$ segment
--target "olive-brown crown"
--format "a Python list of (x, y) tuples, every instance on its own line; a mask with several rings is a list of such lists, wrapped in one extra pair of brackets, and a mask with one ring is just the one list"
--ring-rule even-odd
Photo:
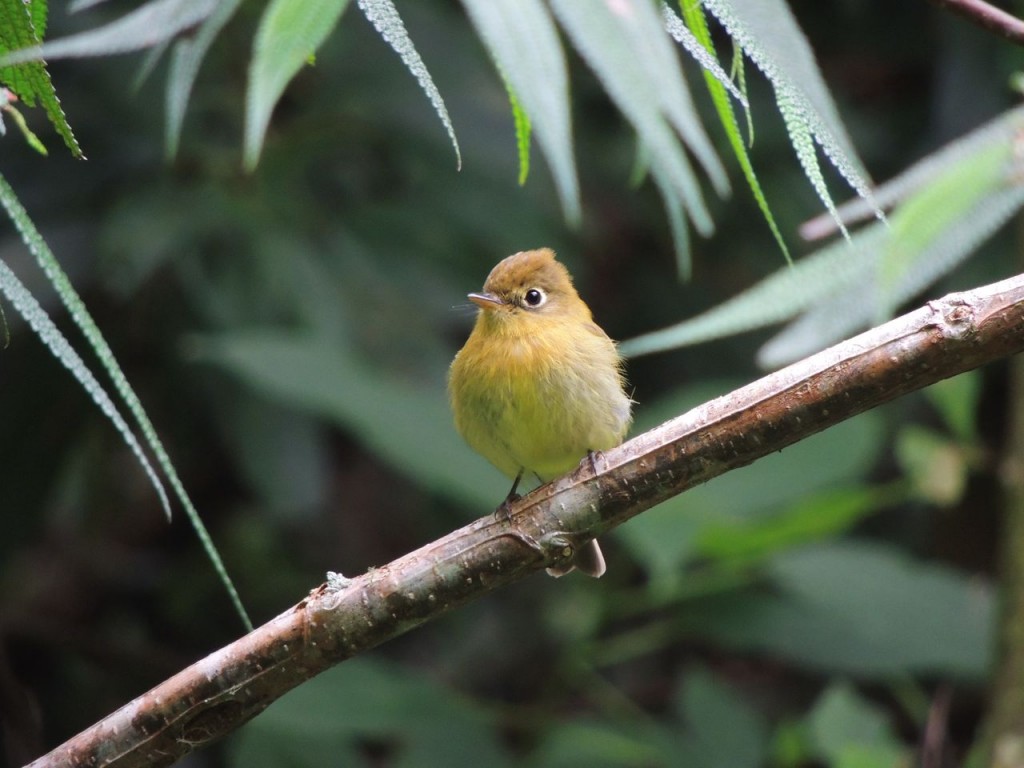
[(581, 311), (589, 313), (573, 286), (572, 279), (566, 267), (556, 260), (554, 253), (549, 247), (517, 253), (505, 258), (494, 267), (485, 281), (483, 294), (471, 294), (470, 298), (485, 309), (495, 309), (539, 311), (543, 313), (554, 311)]

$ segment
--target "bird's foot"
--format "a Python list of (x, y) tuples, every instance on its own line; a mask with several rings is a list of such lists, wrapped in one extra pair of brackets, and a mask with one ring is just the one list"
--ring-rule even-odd
[(496, 509), (494, 513), (496, 519), (503, 521), (509, 520), (511, 516), (511, 505), (520, 499), (521, 495), (517, 493), (517, 489), (522, 477), (523, 472), (522, 468), (514, 479), (511, 489), (504, 500)]
[(511, 517), (511, 506), (522, 498), (520, 494), (512, 492), (497, 507), (494, 512), (495, 518), (501, 521), (508, 521)]

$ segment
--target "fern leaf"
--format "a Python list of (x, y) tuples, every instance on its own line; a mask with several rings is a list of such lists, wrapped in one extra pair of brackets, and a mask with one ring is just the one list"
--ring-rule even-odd
[[(4, 83), (27, 105), (31, 107), (40, 104), (52, 125), (74, 157), (85, 158), (64, 113), (44, 62), (40, 60), (27, 60), (19, 64), (0, 64), (0, 82)], [(38, 50), (47, 24), (47, 3), (43, 0), (31, 0), (27, 3), (20, 0), (0, 0), (0, 56), (5, 58), (14, 50), (26, 48)]]
[(791, 136), (801, 165), (826, 208), (835, 216), (835, 206), (821, 175), (813, 145), (817, 143), (831, 163), (856, 192), (871, 205), (877, 217), (884, 220), (884, 215), (873, 199), (868, 178), (854, 150), (815, 63), (811, 49), (784, 2), (780, 0), (706, 0), (704, 6), (725, 28), (732, 38), (768, 79), (775, 90), (779, 107)]
[[(54, 256), (6, 181), (0, 176), (0, 201), (18, 230), (25, 245), (33, 255), (53, 286), (72, 319), (82, 332), (110, 377), (118, 394), (131, 412), (188, 517), (243, 622), (249, 630), (252, 626), (235, 588), (209, 535), (186, 491), (165, 449), (135, 392), (128, 382), (101, 332)], [(10, 299), (29, 324), (81, 383), (123, 436), (156, 488), (166, 513), (170, 518), (170, 506), (163, 486), (127, 424), (95, 378), (31, 296), (17, 289), (20, 284), (10, 271), (6, 269)]]
[(391, 0), (357, 0), (357, 5), (381, 36), (395, 51), (411, 74), (415, 77), (421, 88), (425, 92), (447, 132), (457, 158), (457, 168), (461, 170), (462, 160), (459, 145), (445, 104), (427, 69), (407, 32), (404, 24), (397, 10)]
[[(746, 98), (719, 66), (718, 73), (704, 65), (703, 60), (698, 58), (702, 65), (705, 82), (721, 123), (752, 194), (774, 238), (788, 263), (792, 264), (791, 256), (773, 215), (755, 172), (740, 130), (732, 104), (725, 92), (728, 86), (744, 106), (748, 106)], [(716, 66), (715, 50), (701, 6), (688, 0), (682, 0), (681, 4), (685, 20), (692, 31), (683, 25), (666, 5), (664, 11), (670, 32), (678, 41), (679, 37), (672, 28), (677, 25), (690, 34), (694, 42)], [(753, 133), (751, 110), (745, 109), (751, 137)]]

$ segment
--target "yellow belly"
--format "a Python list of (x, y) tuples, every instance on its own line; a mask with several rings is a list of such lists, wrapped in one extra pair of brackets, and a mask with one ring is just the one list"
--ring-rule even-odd
[(569, 344), (558, 344), (564, 334), (555, 339), (535, 334), (520, 340), (499, 339), (500, 344), (474, 333), (452, 364), (449, 386), (456, 428), (469, 444), (510, 478), (522, 470), (547, 480), (571, 470), (589, 450), (605, 450), (620, 444), (629, 426), (631, 401), (624, 392), (619, 359), (613, 343), (600, 331), (584, 330)]

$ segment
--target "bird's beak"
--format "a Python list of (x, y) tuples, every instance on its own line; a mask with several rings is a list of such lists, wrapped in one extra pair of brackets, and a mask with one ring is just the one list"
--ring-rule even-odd
[(503, 300), (495, 294), (487, 293), (469, 293), (467, 298), (482, 309), (487, 310), (493, 309), (504, 304)]

